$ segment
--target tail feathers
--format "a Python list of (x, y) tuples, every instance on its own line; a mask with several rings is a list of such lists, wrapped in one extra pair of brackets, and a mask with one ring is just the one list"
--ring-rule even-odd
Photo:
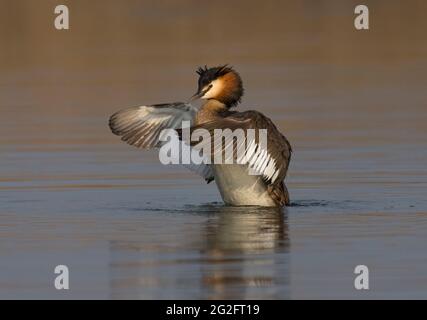
[(282, 181), (281, 183), (276, 185), (272, 184), (268, 186), (268, 190), (269, 194), (274, 201), (280, 206), (289, 206), (290, 204), (290, 200), (288, 191), (284, 183)]

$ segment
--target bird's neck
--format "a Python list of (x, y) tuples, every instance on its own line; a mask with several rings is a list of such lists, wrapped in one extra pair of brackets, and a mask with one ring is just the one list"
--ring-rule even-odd
[(205, 103), (200, 109), (196, 116), (196, 124), (199, 124), (215, 120), (224, 117), (224, 116), (228, 111), (228, 109), (226, 105), (219, 101), (214, 99), (210, 99), (205, 102)]

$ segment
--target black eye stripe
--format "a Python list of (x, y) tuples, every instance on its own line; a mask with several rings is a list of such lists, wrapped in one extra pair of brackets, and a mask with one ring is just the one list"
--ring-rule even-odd
[(211, 83), (204, 91), (203, 89), (203, 94), (207, 93), (213, 86)]

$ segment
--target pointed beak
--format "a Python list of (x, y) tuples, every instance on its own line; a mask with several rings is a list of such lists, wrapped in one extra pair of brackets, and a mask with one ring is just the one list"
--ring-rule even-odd
[(203, 97), (212, 87), (212, 85), (209, 85), (206, 89), (206, 87), (203, 89), (199, 89), (199, 91), (190, 98), (189, 102), (191, 102)]
[(195, 94), (189, 99), (189, 102), (193, 102), (193, 101), (197, 100), (203, 96), (203, 92), (199, 92)]
[(201, 98), (205, 95), (205, 93), (211, 88), (203, 90), (200, 89), (190, 98), (189, 102), (192, 102)]

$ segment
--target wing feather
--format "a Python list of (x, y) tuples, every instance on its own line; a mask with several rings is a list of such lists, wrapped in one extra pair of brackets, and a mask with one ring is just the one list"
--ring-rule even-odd
[[(183, 121), (189, 121), (191, 126), (194, 122), (195, 115), (197, 111), (191, 104), (178, 102), (177, 103), (163, 104), (148, 106), (142, 106), (126, 108), (117, 112), (110, 117), (109, 124), (111, 131), (116, 135), (120, 136), (122, 140), (130, 145), (140, 148), (147, 149), (159, 148), (166, 143), (160, 139), (163, 129), (178, 129), (182, 127)], [(190, 170), (202, 176), (205, 180), (209, 182), (213, 180), (213, 172), (211, 166), (203, 163), (201, 164), (184, 165)]]
[[(267, 146), (263, 149), (257, 134), (253, 138), (247, 134), (246, 146), (239, 145), (235, 146), (234, 155), (239, 155), (241, 148), (246, 147), (246, 151), (242, 157), (236, 159), (237, 163), (245, 164), (256, 173), (262, 175), (268, 184), (281, 184), (286, 176), (290, 161), (292, 152), (291, 146), (287, 139), (283, 136), (270, 119), (256, 111), (248, 111), (244, 112), (235, 112), (223, 118), (195, 126), (190, 130), (194, 130), (201, 128), (208, 130), (212, 138), (214, 135), (214, 129), (232, 129), (230, 130), (242, 129), (246, 132), (247, 129), (256, 129), (259, 133), (259, 130), (263, 129), (267, 130)], [(221, 143), (217, 143), (214, 148), (213, 154), (220, 152), (225, 153), (227, 146)]]
[(161, 147), (164, 143), (159, 138), (161, 130), (170, 128), (177, 129), (181, 127), (182, 121), (188, 121), (193, 122), (197, 110), (189, 104), (183, 103), (172, 103), (170, 104), (165, 104), (149, 106), (142, 106), (127, 108), (120, 111), (114, 114), (110, 117), (109, 125), (113, 133), (121, 137), (121, 139), (131, 145), (148, 149)]

